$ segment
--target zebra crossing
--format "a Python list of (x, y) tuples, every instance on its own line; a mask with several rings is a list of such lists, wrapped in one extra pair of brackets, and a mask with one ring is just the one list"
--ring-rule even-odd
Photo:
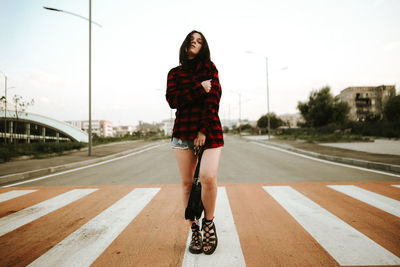
[(213, 255), (194, 255), (188, 252), (191, 235), (188, 224), (183, 220), (183, 208), (180, 185), (163, 185), (155, 186), (137, 185), (4, 188), (0, 189), (0, 266), (166, 266), (290, 266), (294, 265), (321, 266), (387, 266), (400, 265), (400, 183), (378, 182), (353, 183), (297, 183), (231, 184), (219, 185), (215, 213), (215, 220), (218, 236), (218, 248)]
[(275, 199), (301, 224), (338, 263), (343, 266), (364, 265), (373, 265), (400, 264), (399, 258), (388, 251), (331, 213), (289, 186), (264, 186), (263, 188)]

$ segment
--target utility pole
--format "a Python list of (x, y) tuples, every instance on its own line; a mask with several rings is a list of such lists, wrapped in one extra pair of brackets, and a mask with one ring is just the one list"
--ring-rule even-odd
[(238, 93), (239, 97), (239, 136), (241, 136), (241, 93)]
[(267, 112), (268, 128), (268, 140), (270, 140), (270, 119), (269, 102), (269, 91), (268, 74), (268, 57), (264, 57), (266, 58), (266, 77), (267, 93)]
[(88, 155), (91, 156), (92, 152), (92, 137), (91, 116), (91, 24), (93, 23), (100, 27), (102, 27), (101, 25), (91, 20), (91, 0), (89, 0), (89, 19), (74, 13), (67, 11), (54, 8), (46, 7), (42, 7), (45, 9), (53, 11), (66, 13), (75, 16), (89, 21), (89, 134)]
[(4, 74), (5, 78), (5, 101), (4, 118), (4, 143), (7, 143), (7, 76), (5, 75)]
[(89, 0), (89, 141), (88, 152), (88, 156), (91, 156), (92, 154), (92, 136), (91, 117), (91, 21), (92, 23), (91, 14), (91, 0)]
[(5, 88), (4, 105), (4, 143), (7, 143), (6, 133), (7, 133), (7, 115), (7, 75), (1, 71), (0, 72), (0, 73), (4, 75), (5, 79)]

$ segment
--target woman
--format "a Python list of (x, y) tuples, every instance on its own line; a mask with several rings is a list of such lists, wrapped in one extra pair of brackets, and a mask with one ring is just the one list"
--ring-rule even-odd
[(224, 143), (222, 129), (218, 114), (221, 91), (217, 69), (210, 59), (210, 53), (207, 42), (203, 34), (197, 31), (191, 31), (186, 37), (180, 49), (180, 65), (170, 70), (168, 76), (166, 98), (172, 109), (177, 109), (173, 132), (172, 145), (182, 179), (183, 199), (184, 208), (187, 205), (192, 185), (197, 159), (194, 153), (194, 147), (200, 147), (204, 148), (200, 169), (200, 178), (202, 185), (202, 199), (204, 207), (204, 217), (202, 223), (203, 238), (198, 224), (191, 220), (192, 240), (188, 250), (192, 253), (197, 254), (203, 252), (211, 255), (217, 247), (217, 235), (215, 225), (213, 221), (217, 191), (216, 178), (221, 150)]

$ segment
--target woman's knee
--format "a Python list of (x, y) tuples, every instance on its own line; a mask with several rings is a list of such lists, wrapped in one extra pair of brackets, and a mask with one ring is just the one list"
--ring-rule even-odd
[(202, 185), (209, 187), (216, 186), (216, 174), (210, 173), (206, 173), (204, 174), (200, 174), (200, 177)]
[(192, 183), (192, 181), (188, 182), (190, 181), (184, 181), (186, 182), (182, 182), (182, 188), (185, 193), (187, 193), (191, 191), (193, 181)]

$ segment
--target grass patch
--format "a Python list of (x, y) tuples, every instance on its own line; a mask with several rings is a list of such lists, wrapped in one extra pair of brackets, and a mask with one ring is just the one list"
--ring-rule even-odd
[[(44, 158), (55, 154), (60, 155), (67, 151), (69, 151), (83, 148), (88, 146), (88, 143), (76, 142), (62, 142), (60, 143), (53, 142), (49, 143), (24, 143), (2, 144), (0, 146), (0, 161), (5, 162), (9, 161), (13, 158), (24, 156), (32, 156), (35, 158)], [(110, 143), (128, 141), (139, 140), (154, 141), (166, 139), (171, 138), (168, 136), (153, 136), (136, 136), (114, 137), (101, 137), (93, 136), (92, 142), (93, 146), (101, 145)]]
[(80, 142), (67, 142), (57, 143), (53, 142), (51, 143), (27, 143), (29, 144), (24, 143), (4, 144), (0, 145), (0, 159), (5, 162), (10, 160), (13, 158), (21, 156), (32, 156), (36, 158), (41, 158), (49, 154), (61, 154), (66, 151), (77, 149), (79, 150), (88, 145)]
[(288, 134), (276, 135), (276, 139), (277, 138), (285, 140), (303, 140), (309, 143), (316, 143), (314, 142), (323, 143), (348, 142), (371, 142), (374, 140), (369, 137), (367, 137), (360, 135), (353, 135), (335, 134), (337, 133), (331, 134), (322, 134), (316, 133), (312, 134), (298, 133), (291, 133), (293, 134)]
[(94, 136), (92, 140), (92, 142), (94, 146), (98, 145), (111, 143), (116, 142), (132, 141), (137, 140), (154, 141), (167, 139), (171, 138), (170, 136), (166, 136), (150, 135), (138, 136), (128, 135), (124, 137), (100, 137)]

